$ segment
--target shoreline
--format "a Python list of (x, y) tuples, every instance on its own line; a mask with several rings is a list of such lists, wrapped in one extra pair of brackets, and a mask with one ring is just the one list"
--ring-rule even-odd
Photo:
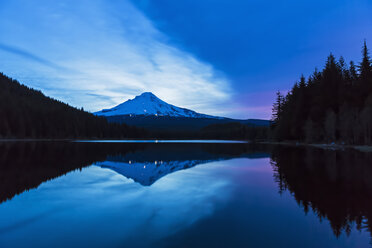
[(350, 145), (330, 144), (322, 144), (312, 143), (292, 142), (281, 142), (269, 141), (265, 141), (263, 142), (259, 142), (257, 143), (264, 144), (278, 145), (297, 146), (307, 146), (319, 148), (324, 149), (338, 150), (345, 149), (354, 149), (361, 152), (372, 152), (372, 146), (370, 145)]
[[(344, 149), (354, 149), (361, 152), (372, 152), (372, 145), (351, 145), (331, 144), (327, 144), (295, 142), (286, 141), (282, 142), (272, 141), (260, 141), (238, 140), (227, 140), (232, 141), (238, 142), (262, 144), (275, 145), (298, 146), (308, 146), (323, 149), (339, 150)], [(105, 140), (106, 141), (150, 141), (148, 140), (169, 141), (185, 140), (194, 141), (203, 141), (204, 139), (50, 139), (44, 138), (46, 139), (0, 139), (0, 142), (67, 142), (86, 141), (88, 142), (101, 141)], [(213, 141), (227, 141), (225, 140), (219, 140), (214, 139)], [(204, 140), (207, 141), (211, 141), (209, 138)]]
[(185, 143), (228, 143), (252, 143), (246, 140), (222, 139), (168, 139), (150, 138), (147, 139), (0, 139), (0, 143), (3, 142), (70, 142), (75, 143), (73, 142), (82, 143), (132, 143), (130, 142), (137, 143), (178, 143), (176, 142)]

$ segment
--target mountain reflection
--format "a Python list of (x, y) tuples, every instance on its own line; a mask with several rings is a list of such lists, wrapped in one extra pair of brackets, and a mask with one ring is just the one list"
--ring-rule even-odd
[[(61, 176), (71, 171), (95, 164), (113, 169), (115, 171), (144, 185), (150, 185), (163, 176), (178, 170), (189, 168), (202, 163), (241, 157), (268, 157), (268, 154), (250, 145), (242, 144), (169, 144), (119, 143), (86, 143), (64, 142), (2, 142), (0, 146), (0, 203), (10, 199), (27, 190), (38, 187), (41, 183)], [(132, 167), (126, 166), (133, 162)]]
[(279, 192), (289, 191), (306, 213), (312, 210), (322, 220), (329, 220), (331, 226), (335, 236), (339, 237), (342, 233), (350, 234), (354, 226), (359, 230), (367, 230), (371, 233), (372, 223), (372, 154), (358, 152), (353, 150), (333, 151), (314, 148), (275, 146), (259, 146), (251, 144), (217, 144), (117, 143), (34, 142), (5, 142), (0, 144), (0, 203), (4, 202), (25, 191), (38, 187), (41, 183), (61, 176), (71, 171), (93, 165), (112, 170), (144, 186), (151, 186), (159, 179), (171, 173), (214, 161), (219, 161), (237, 158), (264, 158), (271, 157), (274, 176)]
[(303, 207), (306, 214), (310, 209), (318, 216), (320, 220), (328, 219), (335, 235), (338, 237), (344, 231), (348, 236), (354, 224), (358, 230), (367, 229), (371, 234), (372, 208), (372, 154), (359, 152), (353, 150), (341, 151), (334, 151), (311, 148), (307, 148), (275, 147), (272, 153), (271, 162), (274, 169), (274, 176), (279, 188), (279, 193), (287, 190), (292, 193), (299, 205)]
[(148, 144), (145, 149), (139, 150), (129, 153), (112, 156), (108, 156), (106, 161), (96, 163), (97, 166), (110, 169), (128, 178), (130, 178), (144, 186), (150, 186), (165, 175), (181, 170), (190, 168), (198, 165), (216, 161), (226, 160), (234, 158), (256, 158), (269, 157), (269, 154), (258, 150), (253, 145), (249, 146), (242, 144), (176, 144)]

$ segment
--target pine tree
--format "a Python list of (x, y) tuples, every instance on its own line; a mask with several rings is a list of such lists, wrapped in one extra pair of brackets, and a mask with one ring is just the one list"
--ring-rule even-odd
[(366, 41), (364, 41), (363, 49), (362, 50), (362, 54), (363, 56), (362, 61), (358, 67), (360, 75), (360, 80), (361, 78), (362, 83), (370, 83), (372, 76), (372, 68), (371, 61), (369, 56), (369, 52), (367, 46)]
[(272, 118), (271, 120), (276, 123), (280, 121), (283, 107), (284, 99), (284, 97), (279, 90), (278, 92), (277, 90), (276, 95), (276, 101), (273, 105), (272, 112)]
[(350, 77), (352, 84), (355, 84), (356, 79), (357, 81), (358, 76), (357, 71), (355, 65), (353, 61), (351, 61), (350, 64), (349, 71)]

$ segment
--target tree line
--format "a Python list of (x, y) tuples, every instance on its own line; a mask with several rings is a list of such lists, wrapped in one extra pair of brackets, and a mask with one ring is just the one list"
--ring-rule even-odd
[(146, 132), (142, 129), (128, 126), (124, 124), (110, 123), (103, 117), (98, 117), (81, 109), (74, 108), (62, 102), (46, 96), (41, 92), (30, 88), (0, 73), (0, 138), (96, 138), (123, 138), (140, 137), (144, 136)]
[(285, 96), (278, 92), (273, 108), (271, 131), (270, 137), (279, 141), (292, 140), (311, 143), (316, 142), (355, 144), (372, 144), (372, 64), (366, 42), (364, 42), (362, 53), (362, 61), (356, 65), (352, 60), (348, 65), (343, 57), (336, 59), (332, 53), (327, 58), (325, 66), (322, 71), (315, 70), (313, 74), (307, 79), (303, 76), (295, 83), (293, 87)]

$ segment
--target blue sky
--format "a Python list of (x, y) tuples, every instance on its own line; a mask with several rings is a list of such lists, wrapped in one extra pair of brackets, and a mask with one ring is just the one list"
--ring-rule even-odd
[(83, 0), (76, 1), (68, 0), (53, 1), (45, 0), (0, 0), (0, 70), (30, 86), (43, 90), (46, 94), (78, 107), (93, 111), (111, 107), (145, 91), (151, 91), (167, 102), (205, 113), (240, 118), (268, 118), (276, 90), (287, 91), (303, 72), (306, 77), (317, 67), (321, 69), (328, 54), (332, 52), (337, 56), (343, 55), (348, 60), (360, 61), (360, 51), (364, 38), (372, 48), (372, 1), (364, 0), (295, 1), (229, 0)]

